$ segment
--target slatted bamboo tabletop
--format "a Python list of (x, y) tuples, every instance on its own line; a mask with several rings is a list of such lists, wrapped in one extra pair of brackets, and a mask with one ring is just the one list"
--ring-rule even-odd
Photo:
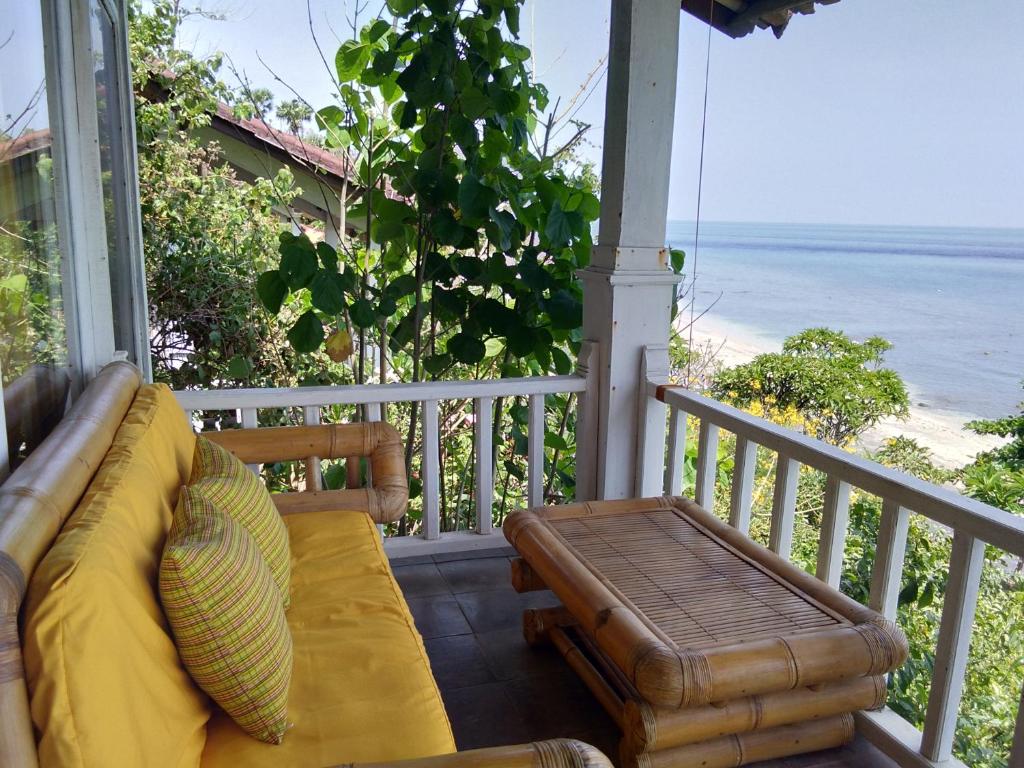
[(673, 509), (658, 509), (631, 514), (552, 520), (550, 525), (594, 572), (599, 573), (643, 615), (679, 647), (698, 648), (723, 642), (736, 642), (770, 633), (785, 635), (849, 622), (736, 552)]

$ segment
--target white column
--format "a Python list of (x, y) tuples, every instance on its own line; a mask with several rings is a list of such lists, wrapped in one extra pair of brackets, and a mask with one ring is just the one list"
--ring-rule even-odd
[(599, 236), (590, 267), (580, 272), (584, 282), (584, 337), (601, 345), (598, 393), (597, 433), (584, 436), (597, 442), (596, 495), (600, 500), (636, 496), (636, 456), (653, 453), (656, 440), (664, 447), (664, 430), (645, 429), (643, 439), (652, 443), (638, 454), (639, 416), (638, 398), (644, 394), (640, 373), (643, 347), (668, 345), (671, 304), (677, 279), (669, 267), (665, 238), (677, 67), (680, 10), (678, 0), (612, 0), (610, 45), (602, 178), (602, 204)]

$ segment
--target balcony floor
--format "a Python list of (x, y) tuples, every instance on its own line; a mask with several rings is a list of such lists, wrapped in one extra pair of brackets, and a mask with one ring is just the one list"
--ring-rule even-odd
[[(529, 648), (522, 639), (520, 624), (523, 608), (554, 606), (558, 601), (549, 591), (518, 595), (509, 584), (509, 560), (511, 549), (394, 559), (391, 563), (424, 641), (460, 750), (560, 737), (578, 738), (595, 745), (615, 761), (619, 736), (616, 726), (553, 648)], [(895, 764), (859, 737), (852, 744), (839, 749), (757, 764), (762, 768), (894, 768)]]

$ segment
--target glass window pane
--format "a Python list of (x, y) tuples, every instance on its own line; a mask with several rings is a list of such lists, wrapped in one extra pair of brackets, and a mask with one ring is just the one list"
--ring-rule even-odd
[(63, 413), (67, 389), (67, 346), (62, 295), (61, 254), (58, 241), (54, 192), (51, 127), (47, 99), (42, 26), (39, 3), (20, 0), (0, 0), (0, 378), (4, 394), (9, 449), (13, 464), (33, 447)]
[(133, 299), (129, 234), (128, 202), (126, 192), (126, 157), (122, 130), (122, 105), (119, 85), (116, 29), (105, 4), (99, 0), (90, 3), (90, 29), (96, 100), (100, 157), (112, 299), (115, 344), (117, 349), (129, 352), (129, 359), (134, 359)]

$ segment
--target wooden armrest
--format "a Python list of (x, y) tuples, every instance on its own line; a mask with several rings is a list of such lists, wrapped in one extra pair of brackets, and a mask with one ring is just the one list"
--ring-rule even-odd
[(355, 763), (349, 768), (484, 768), (588, 768), (612, 768), (612, 763), (604, 754), (594, 747), (581, 741), (566, 739), (556, 739), (528, 744), (479, 749), (438, 756), (386, 763)]
[(396, 522), (405, 512), (408, 500), (408, 484), (405, 471), (403, 443), (396, 429), (384, 422), (363, 423), (225, 430), (217, 432), (204, 432), (203, 436), (227, 449), (245, 463), (265, 463), (305, 459), (309, 457), (332, 459), (359, 456), (368, 458), (372, 475), (372, 488), (315, 491), (275, 494), (273, 498), (281, 515), (309, 511), (338, 510), (365, 511), (377, 523)]

